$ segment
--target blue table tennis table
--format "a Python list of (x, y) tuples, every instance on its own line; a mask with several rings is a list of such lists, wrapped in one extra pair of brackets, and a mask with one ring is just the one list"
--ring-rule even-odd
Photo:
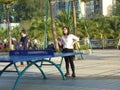
[[(0, 72), (0, 76), (5, 72), (7, 72), (7, 69), (12, 66), (14, 66), (16, 71), (14, 72), (17, 72), (18, 76), (16, 80), (12, 90), (16, 90), (17, 89), (17, 85), (18, 85), (21, 78), (24, 74), (30, 67), (34, 65), (41, 73), (44, 79), (46, 79), (47, 78), (42, 68), (42, 64), (43, 66), (45, 61), (46, 62), (50, 64), (51, 65), (55, 66), (60, 73), (64, 81), (65, 79), (66, 81), (66, 76), (65, 78), (63, 71), (62, 73), (61, 66), (63, 61), (63, 57), (68, 56), (76, 55), (78, 54), (82, 55), (84, 53), (80, 52), (66, 53), (54, 53), (54, 51), (52, 50), (14, 50), (9, 52), (9, 57), (6, 57), (0, 58), (0, 63), (8, 63)], [(17, 68), (19, 68), (16, 64), (17, 62), (21, 62), (22, 61), (27, 61), (31, 63), (28, 65), (21, 71)], [(57, 64), (52, 60), (51, 59), (56, 57), (62, 57), (60, 62), (61, 63)], [(41, 62), (41, 64), (39, 64), (37, 63)], [(82, 59), (84, 58), (82, 57), (81, 57)], [(11, 72), (13, 71), (8, 71)]]

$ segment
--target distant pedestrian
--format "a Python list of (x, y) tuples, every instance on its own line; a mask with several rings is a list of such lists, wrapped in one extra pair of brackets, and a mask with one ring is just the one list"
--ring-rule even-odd
[(3, 40), (4, 46), (4, 48), (8, 47), (8, 40), (6, 39)]
[[(28, 36), (26, 34), (26, 30), (23, 29), (21, 32), (21, 37), (19, 45), (19, 49), (22, 50), (28, 50)], [(21, 62), (21, 66), (23, 66), (23, 62)], [(29, 62), (26, 63), (29, 64)]]
[(37, 44), (38, 46), (38, 42), (36, 36), (33, 41), (33, 49), (37, 50), (38, 48)]

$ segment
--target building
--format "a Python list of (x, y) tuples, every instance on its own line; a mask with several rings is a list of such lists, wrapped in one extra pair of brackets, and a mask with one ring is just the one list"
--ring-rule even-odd
[[(10, 23), (10, 30), (14, 30), (13, 29), (20, 26), (20, 23)], [(8, 24), (6, 23), (1, 23), (0, 26), (0, 28), (7, 29), (8, 28)]]
[[(59, 11), (67, 11), (69, 13), (72, 9), (72, 1), (70, 0), (63, 0), (65, 1), (60, 1), (55, 3), (54, 8), (54, 15), (57, 16)], [(85, 17), (85, 3), (84, 2), (80, 2), (80, 0), (75, 0), (75, 4), (77, 16), (78, 18)]]
[[(93, 17), (94, 15), (107, 16), (111, 16), (112, 15), (113, 7), (116, 2), (116, 0), (90, 0), (90, 2), (84, 3), (85, 2), (80, 2), (80, 0), (77, 0), (75, 1), (76, 11), (78, 18), (86, 17), (89, 18)], [(69, 10), (72, 10), (72, 1), (71, 1), (67, 0), (69, 1), (59, 2), (56, 4), (56, 11), (57, 9), (62, 10), (66, 10), (64, 9), (68, 10), (69, 5), (70, 6)]]
[(84, 2), (80, 2), (80, 0), (77, 0), (75, 3), (77, 16), (79, 19), (86, 16), (85, 7), (85, 3)]
[(86, 17), (92, 17), (94, 15), (109, 16), (111, 16), (112, 15), (113, 7), (116, 1), (117, 0), (91, 0), (91, 1), (86, 3), (85, 6), (86, 4), (85, 8), (86, 6), (86, 12), (85, 10), (86, 14)]

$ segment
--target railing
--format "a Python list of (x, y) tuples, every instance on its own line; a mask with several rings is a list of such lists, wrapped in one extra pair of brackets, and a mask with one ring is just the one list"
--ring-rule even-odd
[[(90, 41), (92, 49), (117, 49), (118, 45), (118, 39), (106, 39), (102, 40), (98, 39), (91, 39)], [(83, 40), (81, 40), (80, 43), (81, 45), (85, 45)]]

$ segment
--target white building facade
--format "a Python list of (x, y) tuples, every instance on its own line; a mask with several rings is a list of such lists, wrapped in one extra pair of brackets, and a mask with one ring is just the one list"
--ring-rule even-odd
[(112, 15), (113, 7), (115, 3), (116, 0), (91, 0), (91, 1), (86, 3), (85, 5), (86, 9), (85, 11), (86, 13), (86, 17), (92, 17), (94, 15), (98, 15), (107, 16), (111, 16)]
[[(117, 0), (90, 0), (90, 2), (86, 2), (86, 3), (80, 1), (82, 0), (75, 0), (75, 4), (76, 8), (77, 18), (79, 18), (79, 19), (83, 17), (85, 17), (90, 18), (95, 16), (93, 15), (107, 16), (111, 16), (113, 11), (113, 7), (116, 1)], [(62, 11), (67, 10), (68, 10), (68, 7), (71, 12), (72, 8), (72, 0), (64, 0), (64, 2), (63, 2), (59, 0), (59, 2), (56, 2), (55, 7), (55, 13), (54, 11), (56, 17), (58, 15), (56, 14), (58, 11), (59, 10), (64, 10)]]

